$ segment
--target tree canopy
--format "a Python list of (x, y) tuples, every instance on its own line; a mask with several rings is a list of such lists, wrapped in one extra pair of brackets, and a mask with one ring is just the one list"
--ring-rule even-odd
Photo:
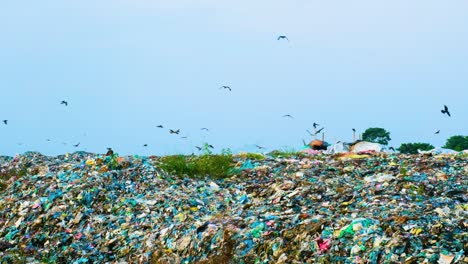
[(420, 150), (425, 151), (434, 149), (434, 146), (428, 143), (403, 143), (397, 150), (405, 154), (417, 154), (419, 149)]
[(369, 128), (362, 134), (362, 139), (366, 141), (377, 143), (384, 145), (388, 145), (389, 141), (391, 140), (390, 136), (390, 132), (389, 132), (382, 128)]
[(468, 149), (468, 136), (465, 136), (457, 135), (449, 138), (443, 148), (451, 149), (457, 151), (462, 151)]

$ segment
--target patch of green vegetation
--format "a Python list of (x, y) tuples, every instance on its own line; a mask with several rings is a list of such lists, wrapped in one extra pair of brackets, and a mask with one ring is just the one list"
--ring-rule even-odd
[(268, 153), (268, 155), (274, 158), (280, 158), (278, 157), (287, 158), (301, 157), (305, 157), (308, 155), (305, 153), (296, 151), (295, 149), (291, 148), (292, 149), (275, 150)]
[(448, 139), (447, 140), (446, 144), (442, 147), (444, 148), (451, 149), (457, 151), (462, 151), (466, 149), (468, 149), (468, 136), (456, 135), (458, 136), (453, 136)]
[(263, 154), (257, 153), (250, 153), (242, 152), (235, 156), (242, 159), (259, 160), (265, 160), (265, 156)]
[(159, 165), (163, 170), (167, 172), (172, 173), (179, 175), (192, 175), (194, 174), (194, 170), (190, 165), (188, 161), (186, 160), (189, 158), (183, 155), (173, 155), (171, 156), (165, 156), (160, 159), (160, 163)]
[(197, 157), (194, 161), (194, 166), (199, 175), (203, 176), (208, 175), (214, 178), (225, 178), (230, 176), (230, 171), (233, 167), (233, 162), (232, 155), (202, 155), (204, 156)]
[(202, 178), (209, 176), (217, 179), (230, 177), (232, 175), (231, 170), (234, 167), (232, 154), (226, 150), (221, 155), (205, 154), (198, 156), (188, 156), (180, 155), (166, 156), (161, 158), (159, 165), (163, 170), (181, 177)]
[(434, 149), (434, 146), (428, 143), (405, 143), (401, 145), (397, 150), (404, 154), (418, 154), (418, 150), (426, 151)]

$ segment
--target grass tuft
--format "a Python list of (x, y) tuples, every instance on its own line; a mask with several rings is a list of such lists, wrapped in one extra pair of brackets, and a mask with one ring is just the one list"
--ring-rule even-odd
[(242, 152), (238, 154), (235, 156), (241, 159), (259, 160), (265, 160), (265, 156), (263, 154), (257, 153), (250, 153)]
[(180, 155), (166, 156), (161, 158), (159, 165), (166, 172), (182, 177), (187, 176), (191, 178), (203, 178), (207, 176), (218, 179), (230, 177), (232, 173), (230, 172), (234, 165), (232, 155), (228, 154), (216, 155), (205, 154), (200, 156), (188, 156)]
[(307, 154), (302, 152), (297, 151), (294, 149), (285, 149), (281, 150), (277, 150), (271, 151), (268, 155), (274, 158), (293, 158), (297, 157), (301, 158), (303, 157), (307, 157)]

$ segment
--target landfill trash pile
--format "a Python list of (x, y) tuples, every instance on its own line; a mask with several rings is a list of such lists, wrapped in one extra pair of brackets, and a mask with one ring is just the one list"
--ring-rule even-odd
[(160, 158), (134, 156), (117, 158), (81, 152), (55, 157), (49, 157), (31, 152), (14, 158), (0, 157), (2, 172), (27, 168), (27, 175), (6, 180), (6, 188), (0, 196), (0, 256), (3, 262), (16, 263), (20, 260), (31, 263), (193, 263), (467, 263), (468, 241), (468, 158), (460, 155), (404, 155), (377, 153), (364, 154), (348, 153), (333, 155), (318, 155), (302, 158), (251, 160), (235, 157), (236, 175), (226, 179), (190, 179), (167, 174), (158, 167)]

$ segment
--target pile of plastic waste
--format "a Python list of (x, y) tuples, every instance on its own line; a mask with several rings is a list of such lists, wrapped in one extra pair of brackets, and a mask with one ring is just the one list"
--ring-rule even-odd
[(0, 168), (2, 175), (10, 174), (10, 178), (1, 180), (5, 187), (0, 196), (0, 257), (9, 264), (24, 261), (31, 263), (101, 263), (118, 261), (122, 263), (383, 263), (466, 263), (468, 248), (468, 159), (460, 155), (431, 155), (365, 154), (347, 153), (332, 155), (321, 154), (298, 158), (267, 158), (263, 160), (234, 159), (239, 173), (228, 178), (216, 180), (207, 177), (201, 180), (171, 175), (158, 167), (160, 157), (112, 157), (81, 152), (55, 157), (48, 157), (34, 152), (14, 157), (0, 157)]

